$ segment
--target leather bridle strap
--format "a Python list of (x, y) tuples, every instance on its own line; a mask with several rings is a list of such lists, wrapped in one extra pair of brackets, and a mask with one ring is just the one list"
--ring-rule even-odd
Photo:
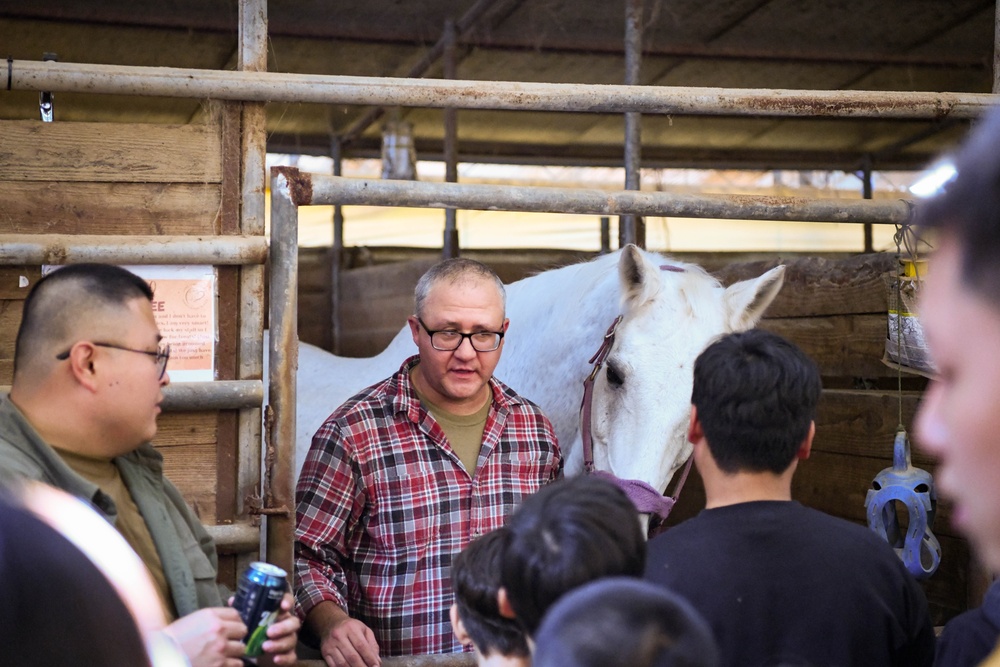
[(584, 382), (584, 391), (581, 409), (581, 430), (583, 447), (584, 467), (585, 473), (589, 474), (595, 471), (594, 465), (593, 446), (591, 427), (591, 415), (593, 387), (596, 376), (603, 364), (612, 347), (617, 327), (623, 319), (623, 315), (618, 315), (607, 330), (600, 347), (587, 363), (593, 364), (592, 371)]

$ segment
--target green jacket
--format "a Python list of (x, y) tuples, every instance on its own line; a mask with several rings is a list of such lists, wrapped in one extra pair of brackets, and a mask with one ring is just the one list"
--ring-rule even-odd
[[(146, 524), (159, 554), (178, 616), (183, 616), (205, 607), (222, 606), (222, 594), (216, 582), (218, 562), (213, 540), (189, 507), (178, 490), (163, 476), (162, 455), (147, 442), (129, 454), (113, 459)], [(43, 482), (88, 501), (114, 525), (117, 518), (117, 509), (113, 501), (95, 485), (72, 471), (40, 436), (4, 393), (0, 396), (0, 484), (9, 483), (10, 478), (26, 478)]]

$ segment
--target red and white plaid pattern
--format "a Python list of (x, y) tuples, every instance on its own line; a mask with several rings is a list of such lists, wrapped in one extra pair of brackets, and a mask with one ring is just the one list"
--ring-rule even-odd
[(316, 434), (298, 480), (295, 558), (295, 590), (301, 615), (322, 601), (331, 599), (373, 630), (383, 656), (455, 652), (463, 650), (452, 634), (448, 613), (453, 597), (450, 580), (452, 558), (474, 538), (502, 526), (521, 500), (561, 474), (561, 457), (552, 426), (539, 408), (492, 378), (493, 403), (488, 416), (475, 476), (471, 478), (449, 445), (440, 426), (420, 404), (408, 376), (418, 359), (413, 356), (390, 378), (356, 395), (332, 414)]

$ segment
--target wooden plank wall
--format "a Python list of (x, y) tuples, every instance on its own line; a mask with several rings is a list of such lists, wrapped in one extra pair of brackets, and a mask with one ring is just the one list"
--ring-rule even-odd
[[(224, 219), (238, 219), (238, 198), (224, 214), (222, 201), (240, 188), (223, 178), (223, 151), (239, 151), (238, 134), (224, 142), (224, 129), (231, 134), (233, 113), (223, 110), (213, 114), (210, 124), (175, 126), (159, 125), (21, 121), (2, 121), (0, 130), (0, 233), (203, 235), (222, 233)], [(218, 460), (235, 457), (235, 430), (227, 425), (236, 418), (223, 411), (162, 414), (154, 443), (164, 455), (166, 475), (177, 485), (205, 523), (214, 524), (220, 517), (220, 477), (236, 475), (219, 469)], [(24, 297), (40, 276), (39, 266), (15, 267), (0, 267), (0, 385), (11, 384), (14, 343)], [(220, 269), (219, 323), (235, 320), (234, 269)], [(221, 342), (217, 366), (223, 379), (232, 375), (235, 356), (226, 354), (226, 345)], [(234, 507), (234, 500), (227, 498), (221, 504)], [(232, 431), (220, 441), (220, 429)]]
[[(678, 255), (678, 259), (700, 262), (726, 283), (757, 276), (780, 262), (786, 266), (785, 285), (760, 326), (786, 336), (805, 349), (820, 367), (824, 383), (812, 456), (801, 464), (795, 477), (793, 493), (804, 504), (865, 525), (864, 498), (876, 473), (891, 465), (893, 440), (900, 419), (909, 430), (926, 379), (916, 376), (900, 376), (881, 362), (886, 328), (887, 297), (883, 274), (894, 269), (894, 258), (887, 254), (791, 258), (732, 263), (720, 258)], [(394, 253), (393, 259), (409, 259), (400, 263), (378, 264), (369, 250), (356, 251), (354, 260), (367, 265), (342, 273), (341, 311), (342, 353), (348, 356), (367, 356), (379, 352), (400, 329), (412, 307), (412, 287), (425, 269), (438, 259), (436, 253)], [(937, 625), (978, 602), (975, 581), (977, 568), (971, 561), (967, 541), (950, 528), (950, 505), (940, 500), (934, 530), (943, 547), (942, 568), (924, 584)], [(540, 270), (586, 257), (533, 253), (525, 263), (510, 259), (515, 253), (466, 253), (494, 266), (507, 282)], [(704, 492), (697, 474), (693, 472), (670, 523), (695, 515), (704, 504)], [(913, 464), (933, 472), (934, 462), (914, 446)], [(309, 330), (309, 312), (300, 308), (300, 330)]]

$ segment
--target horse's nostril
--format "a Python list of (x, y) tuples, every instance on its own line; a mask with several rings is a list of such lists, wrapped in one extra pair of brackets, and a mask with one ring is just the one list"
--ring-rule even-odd
[(616, 387), (622, 386), (624, 382), (624, 378), (617, 372), (613, 365), (609, 364), (607, 368), (607, 379), (610, 384)]

